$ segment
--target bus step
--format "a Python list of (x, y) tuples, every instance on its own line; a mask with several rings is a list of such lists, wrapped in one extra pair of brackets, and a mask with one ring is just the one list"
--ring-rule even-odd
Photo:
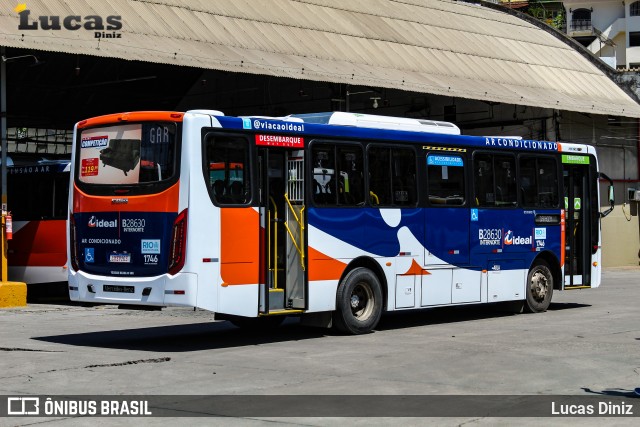
[(269, 289), (269, 312), (276, 310), (281, 310), (285, 308), (284, 301), (284, 296), (285, 294), (284, 289)]
[(284, 310), (279, 310), (271, 311), (268, 313), (264, 314), (260, 313), (260, 317), (272, 316), (285, 315), (301, 314), (305, 311), (297, 309), (282, 309)]

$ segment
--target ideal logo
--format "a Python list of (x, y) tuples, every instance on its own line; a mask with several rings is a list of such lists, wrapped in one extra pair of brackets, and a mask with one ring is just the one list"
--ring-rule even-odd
[(518, 236), (514, 236), (512, 231), (508, 230), (504, 238), (504, 244), (507, 245), (530, 245), (532, 242), (532, 238), (531, 236), (525, 237)]
[(510, 229), (506, 234), (504, 238), (504, 243), (507, 245), (512, 245), (513, 243), (513, 233)]
[(144, 254), (161, 254), (160, 245), (161, 240), (159, 239), (145, 239), (141, 240), (141, 253)]
[(94, 216), (91, 216), (91, 217), (88, 222), (88, 227), (93, 228), (116, 228), (117, 226), (117, 220), (108, 221), (106, 220), (98, 219)]

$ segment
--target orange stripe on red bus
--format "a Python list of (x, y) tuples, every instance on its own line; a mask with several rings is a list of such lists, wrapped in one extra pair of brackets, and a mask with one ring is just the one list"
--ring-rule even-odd
[[(89, 195), (83, 192), (74, 183), (73, 212), (112, 212), (116, 211), (123, 212), (177, 212), (179, 200), (179, 181), (166, 190), (158, 194), (129, 196), (125, 195), (101, 196), (97, 196)], [(127, 203), (113, 203), (114, 200), (122, 200), (127, 199)]]
[(105, 125), (132, 122), (157, 121), (161, 121), (182, 122), (183, 120), (184, 113), (180, 112), (156, 111), (144, 111), (142, 112), (129, 112), (106, 115), (83, 120), (78, 123), (78, 128), (83, 128), (101, 125)]

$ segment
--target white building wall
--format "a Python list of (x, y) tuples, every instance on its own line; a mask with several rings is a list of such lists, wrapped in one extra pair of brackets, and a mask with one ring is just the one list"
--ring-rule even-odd
[(605, 59), (615, 57), (616, 66), (629, 68), (631, 64), (640, 64), (640, 47), (629, 47), (629, 32), (640, 31), (640, 17), (631, 17), (629, 11), (633, 1), (603, 0), (584, 1), (580, 0), (565, 0), (564, 4), (569, 28), (573, 12), (578, 8), (593, 9), (591, 13), (592, 26), (602, 32), (607, 37), (616, 43), (615, 53), (612, 48), (601, 43), (597, 38), (589, 48), (595, 55), (601, 57), (608, 64), (612, 63), (612, 59)]
[[(640, 46), (633, 47), (629, 47), (629, 32), (640, 32), (640, 16), (636, 16), (632, 17), (628, 16), (626, 20), (626, 24), (627, 31), (626, 33), (627, 37), (625, 41), (627, 47), (626, 51), (627, 55), (626, 67), (629, 68), (631, 64), (636, 64), (640, 63)], [(627, 7), (627, 13), (628, 11), (628, 5)]]

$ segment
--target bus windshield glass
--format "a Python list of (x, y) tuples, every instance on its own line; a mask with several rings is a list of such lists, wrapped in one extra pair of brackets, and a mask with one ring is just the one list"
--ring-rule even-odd
[(79, 151), (77, 155), (77, 179), (83, 184), (114, 185), (134, 185), (140, 183), (149, 183), (169, 180), (176, 174), (177, 132), (177, 127), (175, 123), (163, 122), (143, 122), (145, 123), (122, 124), (84, 129), (80, 135)]

